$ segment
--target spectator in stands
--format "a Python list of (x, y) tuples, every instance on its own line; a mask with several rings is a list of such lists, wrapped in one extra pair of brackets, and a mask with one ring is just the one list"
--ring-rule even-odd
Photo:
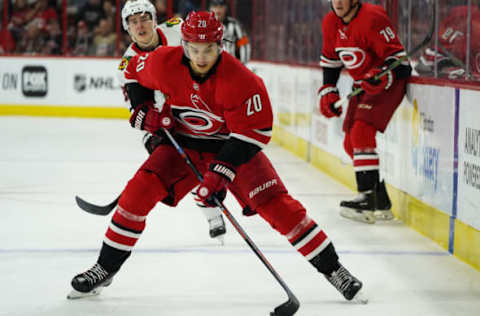
[(184, 20), (190, 11), (197, 11), (201, 9), (202, 0), (179, 0), (178, 7), (178, 13)]
[(116, 34), (113, 30), (113, 24), (111, 20), (104, 18), (102, 18), (97, 29), (99, 33), (94, 37), (93, 42), (93, 56), (114, 56), (115, 52), (116, 42)]
[(30, 54), (34, 55), (41, 53), (42, 49), (45, 44), (45, 37), (44, 33), (45, 27), (44, 21), (41, 19), (34, 19), (28, 23), (25, 28), (25, 31), (20, 41), (17, 46), (17, 53)]
[(106, 18), (110, 19), (111, 21), (115, 21), (116, 17), (116, 9), (114, 4), (112, 0), (104, 0), (103, 4), (103, 8), (104, 12)]
[(80, 20), (77, 24), (76, 38), (72, 54), (75, 56), (86, 56), (90, 54), (89, 50), (91, 45), (92, 37), (85, 22)]
[(166, 0), (154, 0), (153, 4), (154, 4), (156, 10), (157, 16), (157, 23), (159, 24), (166, 21), (168, 18), (167, 5)]
[(78, 16), (79, 20), (84, 21), (89, 30), (92, 32), (99, 23), (101, 19), (106, 17), (104, 10), (102, 6), (101, 0), (88, 0), (87, 4), (82, 8), (81, 8)]
[(50, 19), (47, 23), (45, 30), (45, 45), (40, 53), (47, 55), (58, 55), (62, 54), (62, 34), (59, 23), (57, 19)]
[(58, 15), (55, 8), (55, 2), (52, 4), (49, 3), (49, 0), (38, 0), (35, 4), (34, 8), (35, 14), (35, 18), (39, 18), (43, 20), (45, 26), (51, 19), (59, 20), (58, 19)]
[(36, 12), (27, 4), (26, 0), (16, 0), (13, 5), (11, 19), (9, 25), (9, 30), (16, 41), (19, 41), (22, 34), (23, 34), (26, 24), (32, 19)]

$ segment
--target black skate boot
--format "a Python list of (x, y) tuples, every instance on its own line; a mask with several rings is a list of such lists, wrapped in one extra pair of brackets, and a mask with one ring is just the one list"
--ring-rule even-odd
[[(203, 203), (196, 203), (202, 210), (208, 222), (209, 226), (209, 233), (210, 237), (216, 239), (224, 246), (224, 236), (226, 233), (226, 228), (222, 213), (219, 209), (215, 206), (204, 205)], [(217, 199), (221, 201), (225, 200), (226, 194), (226, 190), (217, 193)], [(191, 193), (195, 196), (195, 193)]]
[(209, 225), (209, 233), (211, 238), (216, 238), (223, 237), (223, 236), (226, 232), (226, 228), (224, 220), (222, 215), (221, 214), (217, 216), (209, 219), (208, 221)]
[(370, 191), (360, 192), (359, 195), (352, 200), (348, 201), (341, 201), (340, 206), (341, 208), (340, 215), (347, 218), (371, 224), (375, 223), (376, 219), (374, 214), (376, 207), (376, 195), (375, 191), (371, 190)]
[(86, 271), (77, 275), (72, 279), (71, 284), (73, 288), (72, 292), (66, 297), (69, 299), (76, 299), (85, 297), (98, 295), (103, 289), (111, 284), (115, 273), (110, 273), (103, 268), (100, 264), (96, 263), (93, 267)]
[(394, 218), (393, 214), (391, 210), (392, 205), (388, 195), (388, 193), (386, 189), (385, 183), (383, 180), (377, 185), (376, 194), (376, 209), (374, 213), (376, 219), (379, 220), (390, 220)]
[(353, 300), (360, 303), (366, 304), (369, 300), (362, 296), (364, 295), (360, 291), (362, 287), (362, 282), (355, 277), (346, 269), (340, 264), (340, 268), (333, 272), (329, 275), (325, 275), (326, 279), (349, 301)]

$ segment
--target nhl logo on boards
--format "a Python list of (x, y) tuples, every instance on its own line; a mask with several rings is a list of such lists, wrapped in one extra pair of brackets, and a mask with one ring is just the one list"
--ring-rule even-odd
[(78, 92), (82, 92), (86, 90), (87, 86), (87, 79), (86, 75), (80, 74), (76, 74), (74, 77), (74, 89)]

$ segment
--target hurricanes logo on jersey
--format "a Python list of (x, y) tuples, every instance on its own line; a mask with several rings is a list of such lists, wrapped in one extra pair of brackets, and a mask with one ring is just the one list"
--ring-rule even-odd
[(357, 47), (337, 47), (336, 51), (338, 55), (347, 69), (355, 69), (361, 66), (365, 60), (366, 56), (366, 55), (365, 51)]
[(212, 135), (216, 134), (221, 130), (224, 125), (224, 120), (220, 117), (210, 112), (197, 109), (193, 109), (190, 107), (180, 107), (171, 105), (172, 111), (177, 120), (181, 122), (184, 127), (198, 135)]

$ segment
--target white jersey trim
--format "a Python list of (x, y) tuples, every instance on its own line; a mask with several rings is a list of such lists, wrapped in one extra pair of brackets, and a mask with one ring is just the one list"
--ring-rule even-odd
[(254, 144), (255, 145), (263, 149), (263, 148), (267, 147), (265, 146), (267, 145), (257, 140), (246, 136), (241, 134), (235, 133), (231, 133), (230, 136), (233, 137), (237, 138), (248, 143)]

